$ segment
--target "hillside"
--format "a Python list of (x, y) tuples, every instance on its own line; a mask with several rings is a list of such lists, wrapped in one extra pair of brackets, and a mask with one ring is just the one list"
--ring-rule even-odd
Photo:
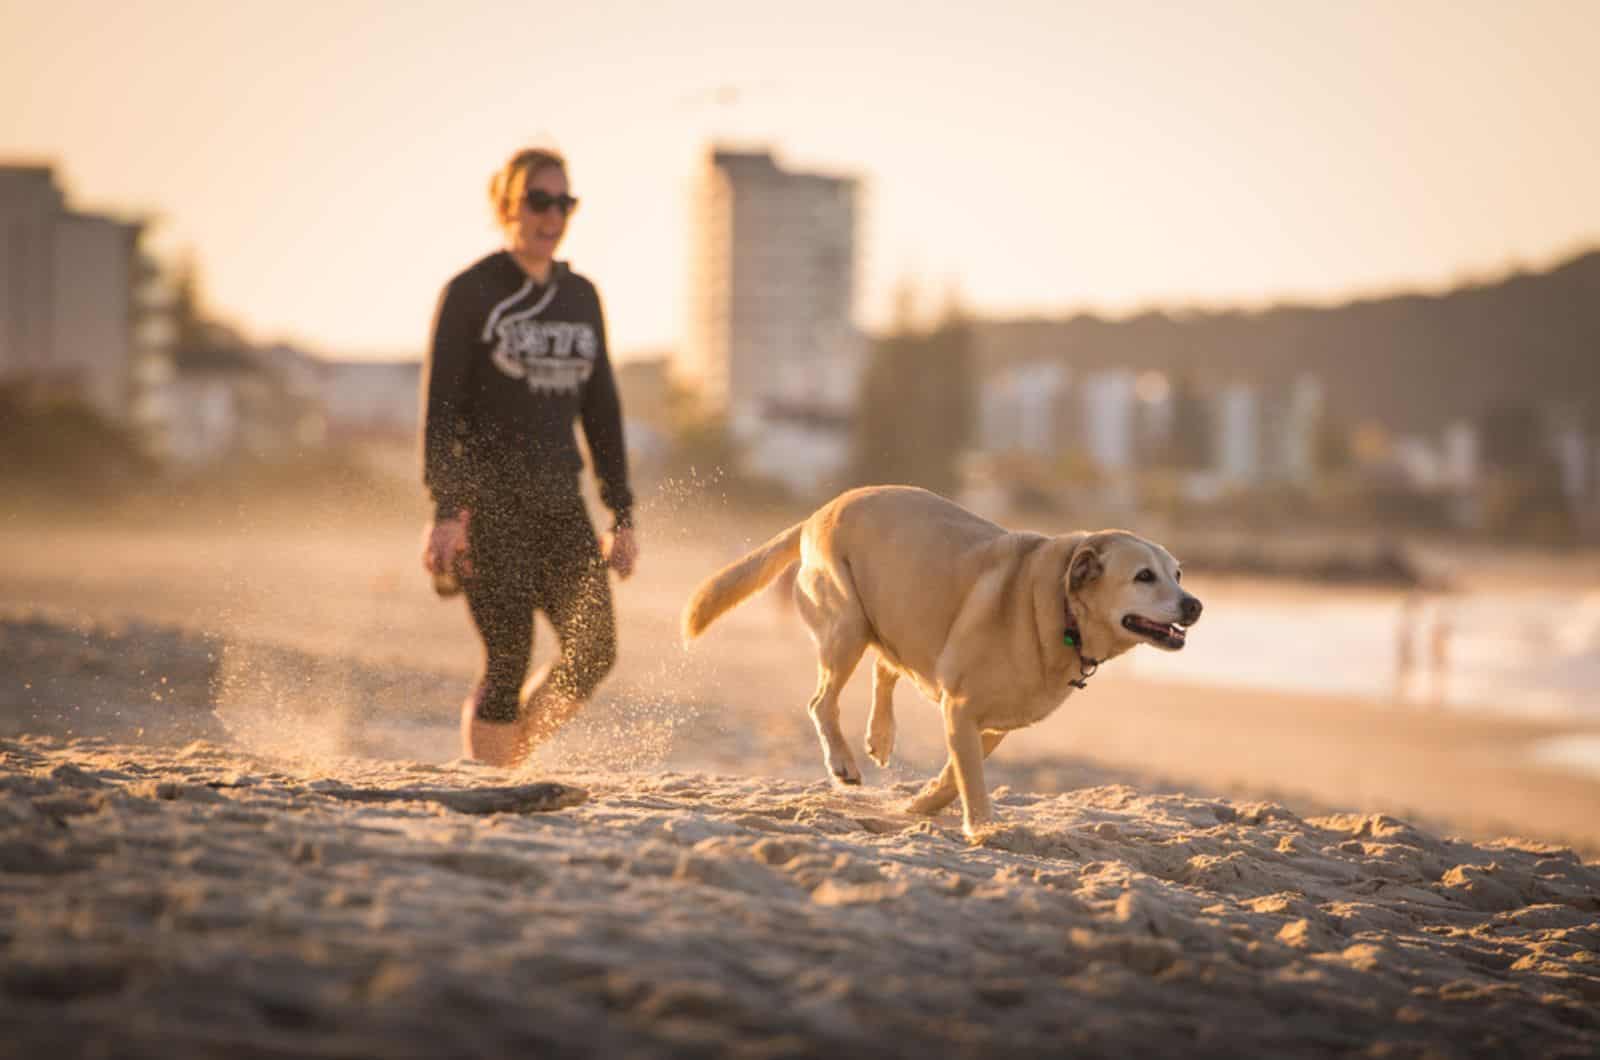
[(1494, 282), (1464, 286), (1438, 295), (1399, 294), (1327, 307), (1287, 304), (1256, 311), (1149, 312), (1116, 320), (1085, 313), (1068, 318), (978, 322), (975, 329), (980, 363), (987, 370), (1018, 362), (1062, 358), (1078, 373), (1116, 368), (1157, 369), (1173, 375), (1275, 382), (1309, 371), (1325, 382), (1329, 412), (1344, 419), (1373, 418), (1396, 430), (1432, 431), (1459, 417), (1478, 415), (1493, 403), (1562, 404), (1585, 411), (1593, 421), (1600, 412), (1600, 250), (1592, 250), (1543, 272), (1519, 272)]

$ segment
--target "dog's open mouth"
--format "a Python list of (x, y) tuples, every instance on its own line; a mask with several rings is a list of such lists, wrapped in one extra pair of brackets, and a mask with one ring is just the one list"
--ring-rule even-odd
[(1161, 623), (1150, 620), (1136, 614), (1129, 614), (1123, 618), (1122, 625), (1127, 629), (1159, 646), (1168, 650), (1182, 649), (1186, 641), (1186, 628), (1176, 623)]

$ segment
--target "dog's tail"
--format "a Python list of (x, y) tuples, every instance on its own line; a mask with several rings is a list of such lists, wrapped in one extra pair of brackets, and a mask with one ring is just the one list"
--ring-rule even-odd
[(681, 621), (681, 633), (685, 643), (700, 635), (713, 621), (767, 585), (799, 558), (801, 537), (804, 526), (803, 521), (787, 529), (741, 559), (734, 562), (706, 580), (697, 588), (684, 609)]

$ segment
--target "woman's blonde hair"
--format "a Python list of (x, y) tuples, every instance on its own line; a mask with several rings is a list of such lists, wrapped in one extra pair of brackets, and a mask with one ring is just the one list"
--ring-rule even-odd
[(558, 152), (545, 148), (525, 148), (514, 153), (491, 177), (488, 190), (491, 207), (496, 223), (503, 225), (515, 217), (520, 201), (531, 177), (540, 170), (552, 167), (566, 171), (566, 160)]

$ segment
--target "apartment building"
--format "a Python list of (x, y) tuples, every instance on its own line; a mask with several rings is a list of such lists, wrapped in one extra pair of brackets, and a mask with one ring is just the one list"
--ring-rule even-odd
[(78, 397), (112, 419), (129, 420), (134, 400), (139, 323), (138, 288), (145, 278), (138, 245), (143, 223), (72, 209), (51, 167), (40, 165), (0, 165), (0, 382)]
[(717, 149), (710, 153), (695, 188), (692, 205), (689, 330), (671, 365), (674, 378), (697, 393), (708, 409), (726, 415), (737, 436), (750, 436), (790, 410), (837, 415), (852, 409), (861, 377), (865, 343), (854, 322), (859, 183), (856, 179), (784, 170), (770, 154)]

